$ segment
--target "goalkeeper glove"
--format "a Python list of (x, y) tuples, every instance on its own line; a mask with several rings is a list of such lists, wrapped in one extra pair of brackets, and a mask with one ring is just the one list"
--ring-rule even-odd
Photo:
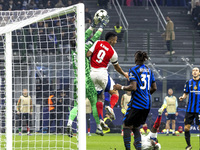
[[(91, 26), (92, 28), (95, 28), (97, 24), (99, 23), (99, 21), (97, 21), (98, 20), (98, 18), (94, 19), (93, 20), (91, 24)], [(97, 19), (97, 20), (96, 19)]]
[(100, 19), (100, 28), (104, 29), (103, 28), (109, 23), (109, 16), (108, 15), (106, 16), (102, 19)]
[(122, 108), (121, 110), (122, 114), (125, 114), (126, 113), (126, 109)]

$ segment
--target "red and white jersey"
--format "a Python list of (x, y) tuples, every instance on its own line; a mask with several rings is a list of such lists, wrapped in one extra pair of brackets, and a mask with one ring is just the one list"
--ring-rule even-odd
[(92, 68), (98, 69), (102, 68), (107, 69), (109, 61), (110, 63), (110, 60), (113, 65), (114, 65), (118, 63), (118, 56), (116, 52), (112, 46), (106, 41), (96, 41), (94, 44), (94, 45), (88, 50), (92, 52), (91, 59), (90, 63)]

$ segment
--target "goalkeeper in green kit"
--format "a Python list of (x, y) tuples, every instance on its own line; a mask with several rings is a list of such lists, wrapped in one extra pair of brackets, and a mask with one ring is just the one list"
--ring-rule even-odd
[[(86, 96), (90, 101), (92, 109), (93, 116), (97, 125), (96, 134), (103, 136), (104, 135), (102, 129), (103, 127), (103, 130), (108, 130), (108, 127), (103, 121), (102, 119), (100, 122), (96, 106), (97, 100), (97, 93), (94, 85), (91, 79), (90, 74), (90, 62), (86, 56), (85, 58), (85, 67), (86, 85)], [(85, 35), (85, 43), (86, 41), (85, 48), (85, 53), (87, 53), (87, 52), (92, 46), (100, 37), (103, 31), (103, 29), (107, 24), (109, 21), (109, 17), (107, 16), (102, 19), (99, 19), (95, 17), (94, 18), (93, 22), (90, 27), (86, 30)], [(73, 136), (72, 125), (73, 120), (74, 120), (77, 115), (77, 102), (78, 101), (74, 101), (74, 107), (70, 112), (69, 118), (66, 131), (68, 136), (71, 137)], [(77, 81), (77, 68), (76, 64), (75, 59), (77, 53), (76, 51), (72, 51), (72, 57), (74, 73), (75, 77), (74, 84), (75, 85), (74, 88), (75, 92), (74, 93), (74, 99), (76, 100), (77, 98), (76, 89), (77, 91), (77, 85), (76, 87)], [(89, 39), (95, 27), (99, 22), (100, 24), (99, 28), (98, 30), (91, 39)], [(84, 97), (83, 100), (85, 100)]]

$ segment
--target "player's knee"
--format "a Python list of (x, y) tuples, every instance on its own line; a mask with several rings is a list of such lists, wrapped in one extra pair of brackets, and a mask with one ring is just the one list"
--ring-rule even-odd
[(185, 125), (184, 130), (186, 131), (190, 131), (190, 125)]
[(172, 124), (175, 124), (175, 120), (172, 120)]

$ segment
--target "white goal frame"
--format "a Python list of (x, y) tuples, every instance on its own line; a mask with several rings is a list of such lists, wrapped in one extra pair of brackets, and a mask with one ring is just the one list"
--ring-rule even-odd
[(0, 35), (5, 34), (5, 65), (6, 81), (5, 79), (6, 91), (6, 125), (6, 150), (12, 150), (12, 142), (13, 144), (12, 135), (12, 129), (13, 131), (12, 122), (12, 88), (12, 34), (12, 30), (16, 30), (28, 25), (53, 16), (65, 10), (72, 10), (76, 7), (76, 16), (77, 14), (76, 27), (77, 34), (76, 36), (77, 46), (76, 48), (77, 52), (78, 80), (78, 114), (78, 146), (77, 146), (79, 150), (86, 150), (86, 117), (85, 98), (84, 100), (85, 94), (85, 13), (84, 4), (78, 4), (69, 7), (63, 8), (55, 9), (55, 11), (35, 17), (29, 18), (28, 19), (13, 23), (0, 28)]

